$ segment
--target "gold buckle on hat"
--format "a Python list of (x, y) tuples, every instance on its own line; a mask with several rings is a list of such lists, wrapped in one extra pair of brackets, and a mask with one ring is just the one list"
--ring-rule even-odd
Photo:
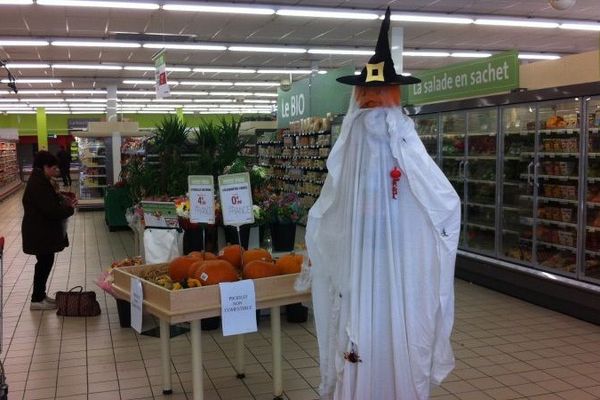
[(365, 82), (369, 82), (378, 81), (384, 82), (385, 80), (383, 73), (384, 67), (384, 61), (375, 64), (371, 64), (367, 63), (366, 65), (367, 73), (366, 77)]

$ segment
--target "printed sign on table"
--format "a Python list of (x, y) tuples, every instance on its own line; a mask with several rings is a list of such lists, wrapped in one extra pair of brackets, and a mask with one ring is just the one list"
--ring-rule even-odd
[(131, 319), (130, 323), (131, 327), (139, 333), (143, 332), (142, 331), (142, 319), (143, 297), (143, 289), (141, 280), (132, 276), (130, 287), (131, 287), (130, 298), (130, 311)]
[(170, 89), (167, 81), (166, 64), (164, 55), (164, 51), (160, 51), (153, 59), (155, 63), (155, 71), (156, 91), (156, 95), (157, 99), (161, 99), (170, 96)]
[(237, 335), (257, 331), (256, 312), (256, 302), (254, 282), (251, 278), (236, 282), (231, 282), (219, 283), (221, 299), (221, 312), (223, 336)]
[(215, 224), (214, 187), (214, 180), (213, 176), (196, 175), (194, 176), (188, 176), (188, 189), (190, 201), (190, 222), (195, 223), (200, 223)]
[(179, 224), (176, 212), (176, 208), (174, 202), (162, 202), (142, 201), (141, 203), (144, 214), (144, 223), (147, 228), (153, 227), (166, 228), (178, 228)]
[(227, 175), (222, 175), (218, 177), (220, 196), (224, 222), (225, 225), (240, 226), (246, 224), (251, 224), (255, 222), (252, 207), (252, 199), (249, 173), (242, 173)]

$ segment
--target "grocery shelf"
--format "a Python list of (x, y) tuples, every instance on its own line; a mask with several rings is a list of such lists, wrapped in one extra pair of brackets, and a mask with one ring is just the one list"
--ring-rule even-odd
[(489, 180), (471, 179), (467, 179), (465, 180), (469, 183), (480, 184), (489, 184), (496, 185), (496, 181), (494, 180)]
[[(577, 249), (573, 247), (557, 244), (547, 242), (539, 240), (537, 240), (537, 245), (542, 245), (548, 247), (556, 248), (556, 249), (569, 251), (575, 253), (577, 252)], [(522, 241), (528, 242), (532, 242), (532, 240), (530, 239), (521, 238)]]
[(468, 202), (464, 204), (468, 205), (466, 206), (471, 206), (485, 208), (490, 208), (494, 209), (496, 208), (495, 204), (487, 204), (472, 202)]
[(496, 136), (496, 132), (467, 132), (467, 136)]
[(473, 227), (478, 228), (484, 230), (495, 231), (495, 226), (492, 226), (475, 223), (467, 222), (466, 225), (468, 227)]
[[(557, 198), (546, 197), (538, 196), (538, 201), (547, 202), (558, 202), (564, 204), (574, 204), (574, 205), (578, 204), (578, 201), (576, 200), (565, 199)], [(527, 195), (521, 195), (520, 197), (527, 199), (533, 199), (533, 196)], [(597, 205), (600, 206), (600, 203)]]
[[(537, 221), (543, 224), (548, 225), (552, 225), (567, 228), (571, 228), (576, 229), (578, 224), (572, 223), (553, 220), (543, 219), (538, 218)], [(533, 226), (533, 218), (529, 217), (521, 217), (520, 221), (525, 225)]]
[(579, 157), (579, 153), (567, 152), (538, 152), (539, 156), (542, 157), (547, 157), (551, 158), (560, 157), (574, 157), (578, 158)]
[[(561, 181), (574, 180), (576, 181), (580, 179), (579, 178), (578, 176), (573, 176), (553, 175), (537, 175), (538, 178), (544, 179), (563, 180)], [(528, 174), (521, 174), (520, 177), (524, 179), (528, 179)]]
[(540, 129), (539, 132), (541, 134), (555, 134), (570, 135), (579, 133), (580, 129), (576, 128), (569, 128), (567, 129), (563, 128), (557, 129), (559, 128), (556, 128), (552, 129)]
[(256, 145), (283, 145), (283, 142), (281, 141), (260, 141), (262, 142), (257, 142)]

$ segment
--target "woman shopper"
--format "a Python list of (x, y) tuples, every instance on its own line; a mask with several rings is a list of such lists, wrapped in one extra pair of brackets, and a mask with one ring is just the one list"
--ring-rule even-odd
[(35, 156), (33, 164), (33, 170), (26, 186), (22, 201), (24, 209), (24, 214), (22, 224), (22, 241), (24, 253), (36, 256), (34, 278), (30, 309), (35, 310), (44, 310), (56, 308), (54, 300), (46, 295), (46, 284), (54, 261), (55, 253), (61, 251), (69, 245), (65, 220), (73, 215), (77, 200), (61, 195), (57, 190), (52, 178), (60, 177), (59, 161), (56, 156), (46, 151), (39, 151)]

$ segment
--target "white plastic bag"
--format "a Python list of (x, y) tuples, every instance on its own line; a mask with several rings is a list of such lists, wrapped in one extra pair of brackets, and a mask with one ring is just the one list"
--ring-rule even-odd
[(145, 262), (149, 264), (162, 263), (168, 262), (175, 257), (179, 256), (183, 253), (182, 248), (182, 244), (183, 234), (174, 229), (155, 229), (149, 228), (144, 231), (144, 240)]

